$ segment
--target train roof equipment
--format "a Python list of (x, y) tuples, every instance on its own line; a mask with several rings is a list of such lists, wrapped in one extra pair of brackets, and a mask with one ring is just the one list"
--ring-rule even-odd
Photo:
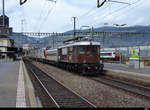
[(94, 40), (87, 37), (78, 37), (76, 38), (70, 39), (66, 41), (62, 42), (64, 43), (64, 45), (57, 48), (61, 48), (73, 46), (86, 45), (95, 45), (100, 46), (100, 42), (98, 42), (92, 41)]

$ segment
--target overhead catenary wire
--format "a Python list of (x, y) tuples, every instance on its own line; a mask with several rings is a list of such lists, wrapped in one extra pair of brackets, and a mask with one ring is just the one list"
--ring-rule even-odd
[[(139, 3), (137, 4), (133, 7), (126, 8), (128, 9), (125, 11), (129, 10), (131, 14), (132, 11), (135, 11), (133, 9), (138, 7), (142, 5), (144, 2), (141, 0), (137, 0), (139, 1), (135, 3)], [(117, 18), (114, 20), (116, 20), (120, 17), (125, 15), (123, 13), (121, 16), (120, 14), (118, 18), (117, 16), (119, 15), (116, 15)]]
[(43, 27), (49, 16), (53, 10), (57, 2), (57, 0), (55, 1), (55, 5), (54, 3), (52, 7), (51, 7), (43, 21), (44, 22), (40, 22), (42, 23), (39, 25), (39, 31), (38, 29), (39, 33), (42, 27)]
[[(104, 16), (99, 17), (99, 19), (104, 19), (109, 16), (114, 14), (127, 8), (132, 6), (133, 5), (134, 5), (141, 1), (142, 0), (137, 0), (134, 2), (130, 4), (132, 5), (127, 5), (115, 10), (115, 11), (112, 12), (108, 14), (102, 15)], [(96, 25), (97, 23), (96, 21), (96, 24), (94, 20), (94, 23), (91, 25)]]
[[(41, 20), (42, 15), (46, 5), (46, 0), (44, 1), (44, 5), (42, 7), (41, 12), (40, 10), (39, 20)], [(39, 23), (38, 21), (37, 24), (36, 24), (34, 29), (38, 29), (37, 30), (41, 27), (39, 26), (41, 25), (37, 26)]]
[[(93, 11), (97, 9), (95, 6), (91, 8), (87, 11), (78, 17), (79, 18), (79, 22), (86, 19), (83, 18), (90, 16), (90, 14), (91, 16), (94, 14), (97, 14), (99, 12), (96, 12), (100, 10), (95, 11), (95, 12)], [(122, 7), (118, 9), (117, 9), (119, 12), (121, 8), (122, 9), (126, 7), (128, 7), (130, 3), (124, 3), (128, 5), (128, 6)], [(104, 12), (106, 8), (110, 8), (110, 5), (113, 5), (111, 4), (109, 5), (108, 5), (105, 7), (103, 8), (102, 6), (103, 10)], [(102, 13), (100, 14), (103, 15), (103, 19), (104, 18), (108, 16), (106, 13), (106, 15)], [(68, 27), (70, 25), (66, 24), (68, 25), (64, 25), (62, 28)], [(109, 15), (113, 13), (109, 12)], [(92, 13), (93, 14), (92, 15), (91, 14)], [(109, 1), (110, 0), (108, 0), (108, 1)], [(95, 13), (93, 13), (92, 12), (93, 12)], [(71, 28), (71, 25), (70, 26)], [(116, 10), (115, 10), (115, 11), (116, 11)]]
[[(84, 18), (90, 16), (90, 14), (94, 10), (98, 9), (94, 6), (94, 8), (93, 7), (85, 13), (78, 17), (79, 18), (79, 20), (82, 20), (82, 18)], [(106, 7), (104, 7), (104, 8), (102, 7), (105, 12), (105, 9), (110, 8), (111, 4), (106, 6)], [(99, 10), (95, 11), (95, 13), (92, 14), (97, 14), (97, 11), (99, 11)], [(125, 4), (129, 4), (129, 3), (125, 3), (124, 1), (123, 3), (125, 3)], [(111, 1), (111, 0), (108, 0), (108, 1)], [(112, 2), (115, 2), (115, 1), (112, 1)], [(105, 2), (105, 1), (104, 2)], [(121, 3), (122, 3), (122, 2)], [(102, 13), (101, 14), (102, 14)], [(91, 16), (92, 16), (92, 15)]]
[[(79, 19), (78, 23), (79, 22), (85, 20), (85, 18), (91, 15), (92, 14), (97, 14), (97, 12), (98, 10), (95, 6), (91, 8), (87, 11), (78, 17)], [(103, 8), (103, 10), (107, 9), (109, 6), (108, 4), (107, 6)], [(67, 26), (66, 24), (64, 27)], [(97, 11), (94, 11), (95, 10)], [(71, 25), (70, 24), (70, 26), (71, 26)]]

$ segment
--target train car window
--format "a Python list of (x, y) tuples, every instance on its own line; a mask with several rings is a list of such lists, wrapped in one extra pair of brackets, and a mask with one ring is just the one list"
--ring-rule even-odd
[(84, 47), (79, 47), (78, 51), (79, 49), (79, 54), (85, 54), (85, 52)]
[(101, 53), (102, 56), (109, 56), (111, 54), (107, 53)]
[(62, 51), (62, 55), (67, 55), (67, 48), (63, 48)]

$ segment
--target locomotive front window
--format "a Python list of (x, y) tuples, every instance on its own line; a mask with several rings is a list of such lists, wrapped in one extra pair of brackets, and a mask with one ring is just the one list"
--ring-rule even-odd
[(96, 46), (95, 45), (92, 49), (92, 53), (96, 54), (98, 51)]
[(99, 47), (97, 46), (92, 46), (94, 47), (88, 46), (87, 49), (86, 54), (87, 52), (87, 56), (88, 55), (98, 54), (99, 50)]
[(87, 48), (87, 55), (91, 55), (92, 53), (90, 48)]
[(79, 54), (85, 54), (85, 52), (84, 47), (79, 47)]

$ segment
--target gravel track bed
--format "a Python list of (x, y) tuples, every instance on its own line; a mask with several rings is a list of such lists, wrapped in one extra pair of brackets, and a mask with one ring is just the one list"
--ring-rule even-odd
[(55, 105), (54, 104), (52, 101), (53, 100), (48, 99), (47, 101), (47, 97), (49, 97), (45, 92), (45, 90), (44, 92), (42, 87), (41, 89), (41, 86), (37, 80), (34, 76), (32, 72), (30, 70), (28, 66), (29, 65), (25, 63), (28, 73), (32, 81), (32, 83), (34, 87), (36, 95), (38, 95), (39, 98), (41, 102), (42, 106), (42, 107), (46, 108), (44, 107), (52, 107), (53, 108), (57, 106)]
[(98, 83), (91, 79), (72, 73), (69, 72), (52, 66), (43, 64), (41, 63), (32, 61), (32, 63), (38, 66), (44, 71), (50, 74), (56, 78), (58, 80), (63, 83), (70, 88), (82, 96), (87, 99), (98, 107), (150, 107), (150, 101), (144, 99), (144, 98), (136, 96), (137, 95), (132, 95), (125, 92), (111, 87), (100, 83)]

